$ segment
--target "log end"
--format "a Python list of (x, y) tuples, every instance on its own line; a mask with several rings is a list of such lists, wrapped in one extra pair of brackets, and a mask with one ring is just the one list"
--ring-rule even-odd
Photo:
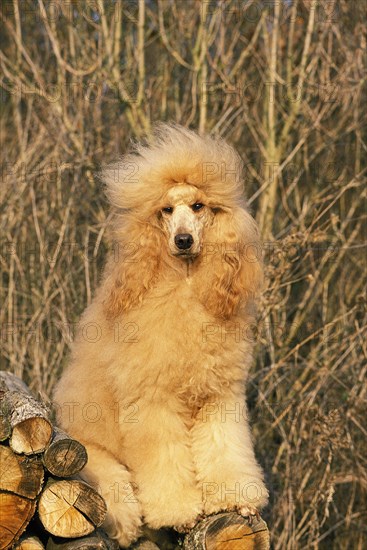
[(251, 520), (234, 513), (224, 513), (208, 517), (198, 524), (185, 538), (184, 545), (185, 550), (268, 550), (270, 547), (270, 538), (268, 529), (264, 520), (255, 518)]
[(43, 461), (48, 471), (53, 475), (61, 478), (75, 475), (83, 469), (87, 462), (87, 453), (85, 447), (79, 442), (68, 437), (64, 439), (59, 440), (55, 443), (52, 443), (46, 450), (43, 456)]
[(33, 454), (43, 452), (51, 440), (52, 432), (52, 427), (49, 421), (41, 417), (35, 417), (33, 418), (29, 418), (14, 426), (10, 441), (10, 446), (16, 453)]
[(30, 535), (23, 535), (16, 545), (14, 546), (14, 550), (44, 550), (44, 546), (38, 537)]
[(32, 501), (20, 496), (9, 493), (0, 493), (0, 508), (1, 512), (0, 517), (0, 549), (9, 548), (20, 536), (23, 532), (34, 514), (36, 507), (36, 502)]
[(39, 500), (38, 511), (40, 520), (44, 527), (50, 534), (58, 537), (73, 538), (85, 536), (91, 533), (103, 523), (107, 512), (105, 503), (102, 497), (91, 487), (84, 482), (76, 480), (49, 480), (49, 483), (43, 491)]

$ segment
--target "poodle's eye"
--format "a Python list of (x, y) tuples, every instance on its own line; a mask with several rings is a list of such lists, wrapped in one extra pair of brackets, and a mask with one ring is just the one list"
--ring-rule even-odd
[(173, 212), (173, 207), (167, 206), (168, 207), (163, 207), (162, 209), (162, 213), (163, 212), (170, 214)]
[(201, 210), (204, 206), (204, 204), (199, 202), (192, 204), (191, 207), (193, 211), (197, 211)]

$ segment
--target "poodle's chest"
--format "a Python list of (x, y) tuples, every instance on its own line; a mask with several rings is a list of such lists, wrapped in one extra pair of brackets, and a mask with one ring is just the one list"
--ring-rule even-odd
[(132, 379), (145, 387), (146, 391), (158, 391), (160, 387), (165, 391), (172, 391), (186, 399), (196, 402), (218, 393), (220, 389), (232, 382), (243, 379), (249, 352), (249, 344), (241, 334), (241, 323), (239, 319), (226, 323), (218, 321), (208, 315), (203, 306), (194, 300), (175, 299), (162, 300), (158, 306), (156, 300), (148, 301), (140, 308), (130, 313), (119, 324), (117, 331), (120, 339), (121, 359), (127, 383)]
[[(236, 348), (242, 348), (245, 341), (242, 322), (239, 318), (228, 321), (221, 321), (216, 319), (205, 310), (204, 306), (193, 297), (173, 294), (157, 300), (156, 296), (146, 300), (142, 306), (130, 312), (115, 325), (115, 332), (123, 343), (130, 344), (131, 350), (140, 355), (145, 352), (151, 353), (151, 361), (156, 357), (162, 362), (182, 359), (186, 362), (204, 356), (223, 357), (233, 352)], [(127, 352), (129, 346), (125, 346)]]

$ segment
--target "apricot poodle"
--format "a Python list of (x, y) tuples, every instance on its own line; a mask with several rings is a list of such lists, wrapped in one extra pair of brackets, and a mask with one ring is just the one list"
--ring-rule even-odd
[(240, 156), (222, 139), (199, 135), (179, 125), (161, 125), (155, 128), (152, 138), (134, 146), (132, 152), (104, 171), (103, 176), (113, 211), (113, 243), (101, 283), (94, 299), (83, 315), (70, 362), (56, 388), (55, 396), (61, 426), (85, 444), (90, 459), (82, 475), (106, 498), (108, 513), (105, 528), (124, 548), (139, 538), (143, 524), (155, 530), (166, 525), (181, 530), (192, 527), (200, 516), (232, 509), (243, 515), (254, 514), (267, 503), (268, 494), (260, 467), (255, 459), (245, 404), (245, 385), (252, 356), (252, 340), (249, 336), (262, 277), (261, 258), (257, 227), (246, 206)]

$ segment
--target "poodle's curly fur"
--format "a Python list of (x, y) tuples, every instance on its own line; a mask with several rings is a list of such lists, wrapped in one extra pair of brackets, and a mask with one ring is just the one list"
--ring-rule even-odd
[(192, 526), (200, 515), (229, 509), (250, 515), (266, 504), (268, 496), (261, 470), (255, 459), (245, 405), (245, 385), (252, 354), (251, 332), (258, 292), (263, 281), (258, 230), (244, 202), (240, 158), (233, 148), (220, 139), (204, 136), (176, 125), (158, 125), (150, 139), (135, 145), (132, 152), (104, 170), (103, 176), (113, 211), (113, 242), (101, 284), (92, 303), (84, 313), (69, 365), (57, 386), (55, 396), (61, 426), (85, 444), (90, 458), (82, 476), (98, 487), (108, 506), (106, 529), (125, 547), (138, 538), (144, 523), (153, 529), (171, 525), (179, 530)]

